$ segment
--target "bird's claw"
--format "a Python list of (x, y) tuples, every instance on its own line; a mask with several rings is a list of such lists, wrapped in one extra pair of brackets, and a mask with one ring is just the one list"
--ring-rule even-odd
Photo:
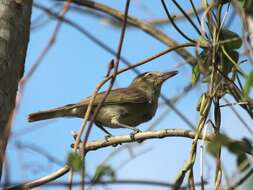
[(142, 131), (141, 130), (136, 128), (135, 127), (134, 132), (130, 133), (130, 136), (131, 140), (135, 141), (133, 140), (135, 140), (134, 136), (138, 133)]
[[(113, 135), (109, 135), (109, 134), (105, 136), (105, 141), (108, 142), (109, 142), (109, 138), (113, 137)], [(111, 146), (116, 147), (119, 145), (121, 145), (121, 143), (116, 143)]]
[(104, 137), (107, 142), (110, 140), (108, 139), (112, 137), (112, 135), (107, 134), (109, 135), (107, 135)]

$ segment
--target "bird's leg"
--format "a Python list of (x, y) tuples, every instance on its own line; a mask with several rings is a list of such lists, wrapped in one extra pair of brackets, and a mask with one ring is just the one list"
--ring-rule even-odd
[[(109, 138), (113, 136), (110, 132), (105, 129), (101, 124), (96, 122), (95, 124), (103, 131), (108, 135), (105, 136), (105, 140), (108, 141)], [(111, 146), (115, 147), (119, 144), (114, 144)], [(119, 143), (120, 145), (122, 144), (120, 143)]]
[(106, 141), (108, 141), (108, 138), (112, 137), (113, 135), (108, 131), (99, 123), (96, 122), (95, 124), (97, 125), (99, 129), (100, 129), (107, 134), (105, 137)]
[(141, 132), (141, 130), (137, 128), (124, 124), (123, 124), (119, 122), (117, 117), (113, 117), (111, 120), (111, 123), (118, 126), (123, 128), (127, 128), (132, 130), (135, 132), (130, 133), (131, 140), (132, 138), (134, 141), (134, 135), (140, 132)]

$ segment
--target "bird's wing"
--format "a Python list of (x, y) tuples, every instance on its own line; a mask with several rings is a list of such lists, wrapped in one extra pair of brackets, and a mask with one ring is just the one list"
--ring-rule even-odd
[[(104, 105), (122, 104), (127, 103), (145, 103), (149, 102), (149, 100), (145, 93), (137, 89), (131, 88), (121, 88), (119, 89), (111, 90), (104, 103)], [(104, 97), (104, 92), (100, 92), (102, 93), (97, 94), (96, 98), (93, 104), (93, 105), (97, 105), (101, 102)], [(80, 101), (80, 106), (87, 105), (89, 104), (91, 96)]]

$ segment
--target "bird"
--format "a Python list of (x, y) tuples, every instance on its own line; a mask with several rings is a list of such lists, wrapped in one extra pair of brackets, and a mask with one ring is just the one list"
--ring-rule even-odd
[[(158, 105), (158, 101), (161, 90), (162, 84), (168, 79), (176, 75), (179, 71), (170, 71), (168, 72), (146, 72), (139, 75), (135, 78), (133, 80), (128, 87), (124, 88), (120, 88), (111, 90), (109, 94), (106, 98), (95, 118), (94, 123), (109, 136), (112, 136), (110, 132), (104, 128), (127, 128), (133, 130), (134, 134), (142, 131), (136, 127), (140, 124), (146, 122), (153, 118), (157, 110)], [(91, 95), (77, 103), (67, 105), (53, 109), (32, 113), (28, 115), (28, 121), (32, 122), (60, 117), (71, 117), (84, 118), (87, 109), (91, 98)], [(105, 92), (100, 92), (102, 93), (98, 93), (93, 104), (92, 103), (91, 116), (95, 110), (98, 105), (102, 100), (104, 98)]]

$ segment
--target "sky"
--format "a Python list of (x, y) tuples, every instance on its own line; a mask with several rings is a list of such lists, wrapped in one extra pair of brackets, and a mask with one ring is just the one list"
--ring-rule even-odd
[[(63, 24), (58, 35), (55, 43), (32, 76), (26, 83), (21, 104), (15, 119), (7, 151), (7, 166), (10, 181), (16, 182), (32, 180), (46, 175), (60, 168), (66, 161), (68, 155), (71, 151), (70, 145), (74, 142), (70, 131), (78, 131), (81, 125), (82, 120), (77, 118), (61, 118), (33, 123), (28, 123), (26, 118), (29, 113), (53, 108), (71, 103), (75, 103), (92, 94), (98, 83), (103, 80), (107, 70), (108, 64), (114, 57), (78, 31), (69, 26)], [(129, 161), (129, 151), (125, 150), (111, 159), (108, 163), (115, 171), (118, 179), (126, 179), (155, 180), (167, 182), (173, 182), (177, 173), (187, 158), (191, 145), (191, 139), (169, 138), (146, 141), (140, 144), (133, 144), (133, 152), (138, 156)], [(191, 67), (175, 53), (170, 53), (146, 64), (138, 68), (140, 72), (153, 71), (168, 71), (177, 69), (179, 74), (166, 82), (162, 88), (162, 92), (167, 98), (172, 98), (182, 91), (191, 79)], [(138, 29), (128, 27), (126, 33), (121, 55), (133, 64), (165, 49), (166, 46), (149, 35)], [(32, 27), (25, 65), (25, 75), (46, 46), (56, 25), (55, 21), (50, 19), (38, 9), (33, 8), (32, 19)], [(120, 34), (120, 29), (107, 23), (103, 18), (98, 19), (86, 14), (69, 11), (65, 17), (77, 23), (106, 44), (114, 50), (116, 50)], [(131, 0), (129, 14), (144, 20), (166, 17), (159, 1), (151, 0), (147, 3), (140, 0)], [(165, 106), (161, 102), (156, 115), (151, 121), (142, 124), (138, 127), (144, 131), (155, 122), (160, 114), (167, 112), (166, 118), (157, 125), (155, 129), (173, 128), (188, 129), (190, 128), (173, 112)], [(178, 109), (189, 118), (192, 123), (196, 123), (198, 119), (198, 113), (196, 107), (200, 94), (206, 90), (206, 85), (200, 85), (179, 101), (177, 105)], [(222, 131), (234, 138), (246, 137), (248, 132), (228, 108), (222, 108)], [(102, 163), (112, 151), (116, 151), (121, 146), (105, 148), (88, 153), (86, 160), (87, 172), (92, 175), (98, 165)], [(126, 87), (136, 75), (130, 70), (117, 77), (114, 87)], [(169, 24), (158, 27), (180, 43), (186, 42)], [(235, 172), (235, 159), (225, 149), (224, 153), (225, 157), (224, 166), (229, 172)], [(188, 23), (180, 21), (178, 25), (194, 39), (198, 35)], [(117, 9), (123, 11), (125, 1), (113, 1), (105, 0), (100, 1)], [(206, 166), (204, 170), (207, 177), (213, 173), (208, 169), (214, 165), (214, 159), (206, 154), (205, 159)], [(89, 139), (94, 140), (104, 138), (104, 133), (94, 126)], [(110, 189), (127, 189), (131, 188), (146, 189), (155, 189), (147, 186), (110, 186)], [(253, 124), (249, 116), (239, 107), (235, 107), (249, 125)], [(108, 129), (115, 135), (129, 134), (129, 130), (124, 129)], [(233, 31), (241, 32), (239, 19), (235, 18), (231, 27)], [(41, 154), (41, 150), (45, 151), (61, 163), (53, 163)], [(198, 153), (195, 168), (197, 176), (196, 181), (199, 181), (200, 157)], [(51, 8), (54, 1), (44, 0), (36, 0), (34, 1)], [(186, 9), (190, 9), (190, 4), (182, 0), (178, 2)], [(50, 187), (44, 186), (40, 189), (66, 189), (61, 187)], [(169, 5), (173, 13), (178, 13), (177, 9), (171, 5)], [(66, 180), (66, 175), (57, 180), (62, 181)], [(59, 12), (62, 7), (58, 6), (54, 10)], [(120, 62), (120, 69), (125, 67), (124, 63)], [(74, 180), (80, 180), (77, 173)], [(93, 189), (104, 189), (99, 186)], [(105, 84), (103, 91), (109, 86)], [(37, 152), (30, 149), (36, 147)], [(195, 49), (189, 49), (192, 53)], [(42, 24), (36, 27), (37, 23)], [(199, 0), (194, 3), (199, 4)], [(248, 71), (248, 67), (243, 68)]]

